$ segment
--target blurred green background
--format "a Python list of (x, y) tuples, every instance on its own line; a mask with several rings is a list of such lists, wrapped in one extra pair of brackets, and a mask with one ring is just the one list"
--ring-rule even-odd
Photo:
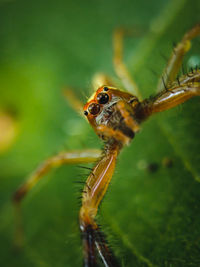
[[(154, 0), (150, 1), (122, 0), (113, 1), (97, 0), (93, 1), (67, 0), (49, 1), (45, 0), (25, 1), (0, 0), (0, 116), (7, 114), (10, 132), (6, 147), (0, 151), (0, 266), (57, 266), (81, 266), (82, 260), (81, 244), (79, 234), (78, 217), (80, 188), (74, 182), (86, 179), (88, 172), (75, 166), (64, 166), (49, 173), (30, 193), (24, 200), (22, 205), (25, 236), (25, 248), (18, 253), (13, 249), (14, 227), (14, 220), (11, 196), (16, 189), (41, 161), (65, 149), (95, 148), (103, 146), (86, 121), (76, 114), (63, 97), (62, 90), (65, 86), (71, 87), (82, 100), (91, 93), (91, 78), (97, 72), (104, 72), (117, 80), (112, 65), (112, 34), (114, 29), (120, 26), (141, 28), (141, 37), (126, 39), (124, 58), (142, 93), (146, 97), (154, 93), (158, 79), (171, 52), (173, 42), (178, 42), (184, 33), (200, 20), (200, 0)], [(125, 148), (120, 157), (113, 181), (99, 212), (98, 221), (103, 227), (116, 255), (123, 266), (200, 266), (200, 217), (199, 213), (200, 201), (200, 143), (199, 98), (195, 98), (172, 110), (157, 115), (144, 124), (142, 130), (129, 147)], [(196, 38), (183, 64), (187, 68), (200, 63), (200, 38)], [(170, 168), (161, 164), (166, 157), (174, 164)], [(157, 170), (151, 171), (143, 166), (157, 164)]]

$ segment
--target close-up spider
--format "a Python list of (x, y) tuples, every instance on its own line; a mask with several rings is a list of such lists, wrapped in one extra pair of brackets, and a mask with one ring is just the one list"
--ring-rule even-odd
[[(101, 258), (103, 265), (108, 267), (121, 266), (109, 247), (103, 232), (98, 225), (95, 219), (101, 202), (106, 193), (114, 172), (117, 158), (124, 147), (130, 144), (140, 130), (141, 124), (145, 121), (152, 115), (172, 108), (182, 103), (195, 96), (200, 96), (200, 72), (198, 68), (193, 69), (177, 78), (184, 56), (190, 49), (192, 39), (196, 37), (200, 34), (200, 24), (187, 31), (179, 43), (175, 46), (173, 51), (157, 87), (159, 92), (149, 98), (143, 99), (136, 84), (132, 79), (122, 59), (124, 29), (115, 30), (113, 41), (114, 47), (114, 64), (115, 70), (122, 82), (126, 91), (119, 90), (114, 84), (111, 79), (104, 75), (98, 75), (93, 84), (98, 85), (94, 94), (92, 95), (84, 106), (82, 112), (97, 135), (104, 142), (104, 146), (102, 150), (92, 149), (87, 149), (60, 153), (44, 161), (39, 167), (14, 194), (13, 199), (17, 214), (18, 223), (16, 237), (18, 243), (21, 243), (22, 235), (20, 212), (20, 206), (21, 202), (27, 194), (50, 169), (64, 164), (77, 163), (87, 163), (96, 162), (87, 179), (82, 194), (82, 203), (79, 214), (79, 222), (83, 245), (84, 267), (93, 267), (97, 266), (97, 256)], [(68, 100), (80, 114), (82, 103), (76, 99), (71, 91), (65, 89), (65, 95)]]

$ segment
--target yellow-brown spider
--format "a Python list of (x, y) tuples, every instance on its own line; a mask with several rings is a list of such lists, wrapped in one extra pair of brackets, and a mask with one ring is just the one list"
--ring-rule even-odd
[[(16, 208), (18, 212), (21, 201), (31, 188), (37, 183), (39, 179), (53, 167), (71, 163), (82, 163), (97, 162), (86, 181), (82, 196), (82, 204), (79, 215), (80, 229), (82, 233), (84, 257), (84, 267), (95, 267), (97, 263), (96, 258), (97, 251), (105, 267), (120, 266), (107, 244), (107, 243), (95, 220), (98, 208), (106, 192), (109, 185), (115, 169), (116, 160), (122, 148), (130, 143), (140, 128), (141, 123), (155, 113), (169, 109), (182, 103), (194, 96), (200, 95), (200, 71), (197, 69), (190, 72), (176, 80), (184, 55), (190, 48), (192, 39), (200, 34), (200, 25), (197, 25), (186, 33), (181, 41), (175, 48), (164, 71), (163, 79), (158, 84), (159, 93), (152, 97), (142, 100), (136, 85), (130, 76), (125, 66), (122, 61), (122, 44), (123, 30), (116, 31), (114, 37), (114, 64), (116, 72), (121, 79), (126, 89), (136, 93), (123, 92), (114, 87), (110, 81), (103, 74), (101, 80), (102, 84), (84, 106), (84, 114), (96, 133), (105, 143), (103, 151), (95, 150), (89, 150), (64, 152), (46, 160), (15, 193), (13, 199)], [(75, 104), (76, 109), (80, 110), (81, 103), (74, 98), (73, 94), (68, 91), (65, 92), (69, 100)], [(20, 225), (18, 225), (18, 243), (21, 236), (20, 232)]]

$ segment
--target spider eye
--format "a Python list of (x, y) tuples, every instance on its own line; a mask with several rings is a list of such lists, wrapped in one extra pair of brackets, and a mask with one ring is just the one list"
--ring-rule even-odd
[(109, 100), (109, 95), (105, 93), (99, 93), (97, 96), (97, 100), (99, 104), (106, 104)]
[(88, 110), (92, 115), (95, 115), (99, 113), (100, 109), (100, 105), (96, 103), (93, 103), (89, 105)]

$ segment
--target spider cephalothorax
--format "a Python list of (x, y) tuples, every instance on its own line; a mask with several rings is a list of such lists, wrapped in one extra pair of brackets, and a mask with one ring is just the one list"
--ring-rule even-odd
[(139, 124), (137, 120), (134, 115), (138, 105), (140, 104), (138, 98), (126, 92), (121, 91), (115, 88), (106, 86), (101, 86), (96, 92), (89, 100), (84, 107), (84, 113), (87, 117), (89, 122), (92, 126), (97, 134), (104, 140), (108, 140), (111, 137), (119, 141), (123, 144), (128, 144), (135, 134), (139, 129)]

